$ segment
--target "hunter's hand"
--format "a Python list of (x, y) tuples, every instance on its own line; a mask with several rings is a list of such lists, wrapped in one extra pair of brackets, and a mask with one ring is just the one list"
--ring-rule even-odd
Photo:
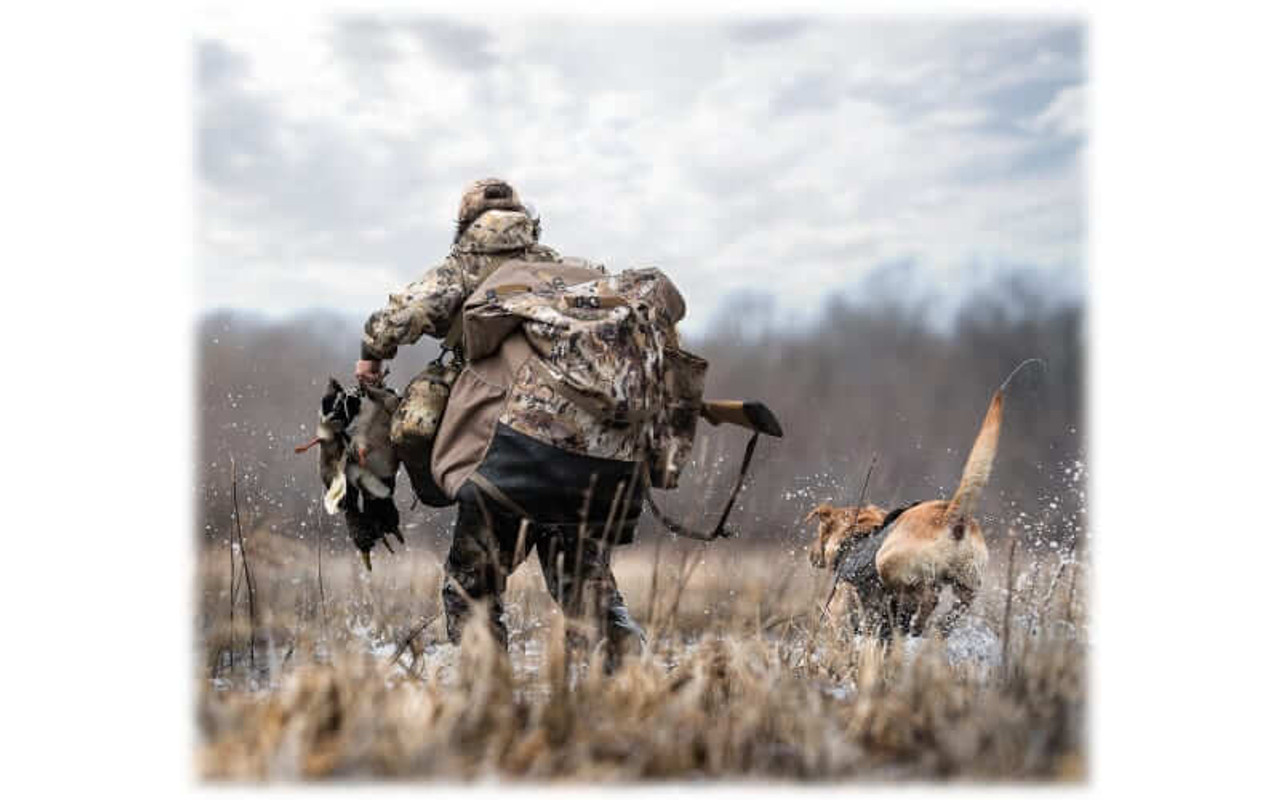
[(355, 372), (355, 377), (358, 383), (368, 386), (373, 385), (375, 386), (380, 384), (383, 376), (381, 362), (377, 360), (362, 360), (356, 361)]

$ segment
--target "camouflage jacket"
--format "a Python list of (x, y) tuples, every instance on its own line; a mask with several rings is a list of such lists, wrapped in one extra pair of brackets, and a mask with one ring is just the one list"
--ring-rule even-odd
[(444, 338), (464, 301), (477, 287), (483, 276), (498, 264), (513, 258), (531, 261), (558, 262), (562, 260), (554, 250), (537, 242), (536, 223), (520, 211), (488, 210), (475, 220), (453, 246), (444, 261), (400, 292), (390, 295), (387, 305), (370, 316), (365, 325), (361, 351), (361, 358), (372, 360), (394, 359), (399, 346), (414, 344), (425, 334), (437, 338)]

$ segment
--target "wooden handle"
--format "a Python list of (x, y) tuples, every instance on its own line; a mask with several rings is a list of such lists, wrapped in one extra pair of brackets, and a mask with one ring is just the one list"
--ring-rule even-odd
[(783, 431), (776, 417), (766, 405), (759, 401), (719, 400), (703, 401), (700, 414), (714, 426), (725, 422), (776, 437), (783, 437)]

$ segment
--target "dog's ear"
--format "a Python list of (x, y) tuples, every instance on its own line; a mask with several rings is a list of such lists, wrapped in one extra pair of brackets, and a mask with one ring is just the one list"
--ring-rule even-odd
[(809, 522), (816, 516), (824, 521), (830, 516), (833, 510), (832, 506), (828, 503), (821, 503), (809, 512), (804, 519), (805, 524)]
[(884, 510), (873, 504), (869, 504), (860, 508), (856, 518), (853, 522), (855, 528), (877, 527), (885, 515)]

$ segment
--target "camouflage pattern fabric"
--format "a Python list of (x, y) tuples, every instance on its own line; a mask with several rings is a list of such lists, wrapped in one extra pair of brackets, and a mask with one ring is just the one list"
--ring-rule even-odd
[(654, 450), (657, 429), (670, 430), (669, 416), (676, 412), (671, 391), (686, 384), (668, 377), (667, 354), (679, 351), (676, 325), (686, 310), (678, 290), (660, 270), (642, 268), (568, 286), (554, 282), (510, 294), (492, 288), (467, 301), (465, 309), (469, 326), (516, 317), (522, 320), (524, 332), (538, 356), (525, 364), (515, 376), (500, 422), (523, 434), (574, 454), (634, 462)]
[(429, 365), (405, 386), (403, 399), (393, 416), (390, 428), (390, 440), (398, 447), (416, 448), (429, 450), (446, 406), (451, 387), (457, 377), (458, 369), (456, 365), (446, 365), (434, 360)]
[(460, 203), (457, 219), (460, 237), (466, 230), (468, 225), (485, 211), (496, 209), (522, 212), (524, 208), (518, 194), (507, 182), (496, 178), (477, 180), (465, 190)]
[(413, 344), (425, 335), (443, 339), (464, 301), (477, 287), (483, 275), (502, 262), (514, 258), (532, 261), (557, 262), (562, 259), (554, 250), (538, 243), (536, 223), (521, 210), (485, 210), (459, 238), (444, 261), (400, 292), (390, 295), (387, 305), (371, 315), (365, 325), (362, 346), (362, 358), (374, 360), (388, 360), (394, 358), (399, 346)]
[(690, 459), (701, 409), (708, 362), (698, 356), (678, 348), (668, 348), (664, 354), (664, 402), (652, 426), (648, 465), (651, 483), (655, 488), (666, 489), (675, 488), (683, 468)]

